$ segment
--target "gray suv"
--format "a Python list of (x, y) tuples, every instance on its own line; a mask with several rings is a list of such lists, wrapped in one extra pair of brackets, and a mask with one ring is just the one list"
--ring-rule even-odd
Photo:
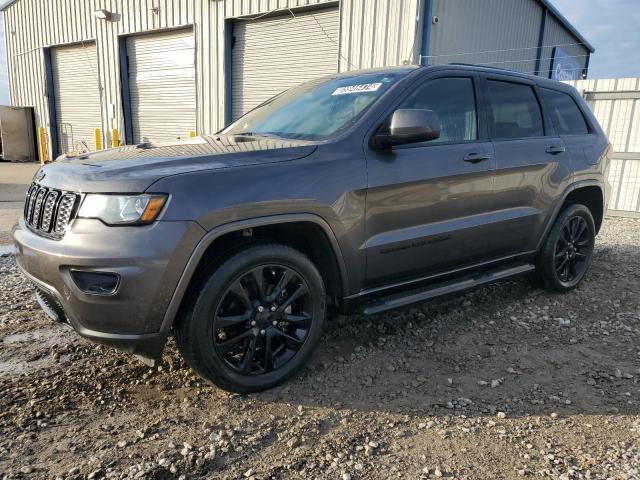
[(59, 160), (40, 169), (28, 191), (23, 217), (13, 231), (18, 266), (36, 286), (40, 306), (55, 320), (69, 322), (81, 336), (131, 352), (150, 362), (159, 359), (168, 336), (172, 333), (184, 358), (199, 375), (222, 388), (239, 392), (257, 391), (279, 384), (302, 368), (318, 344), (327, 315), (357, 311), (370, 315), (531, 271), (546, 288), (562, 292), (576, 287), (587, 272), (607, 201), (608, 140), (575, 89), (550, 80), (489, 68), (452, 65), (429, 67), (403, 67), (344, 73), (308, 82), (270, 99), (217, 134), (171, 144), (140, 144)]

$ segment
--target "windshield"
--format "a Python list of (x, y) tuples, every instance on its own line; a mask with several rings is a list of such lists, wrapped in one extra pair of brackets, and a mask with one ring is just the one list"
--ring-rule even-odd
[(225, 134), (257, 136), (272, 136), (308, 140), (322, 140), (335, 135), (350, 126), (379, 98), (400, 78), (402, 74), (376, 73), (318, 79), (302, 84), (274, 97), (250, 112), (221, 132)]

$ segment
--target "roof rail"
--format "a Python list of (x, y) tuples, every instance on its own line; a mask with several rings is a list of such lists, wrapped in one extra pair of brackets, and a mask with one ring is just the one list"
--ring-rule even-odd
[(524, 74), (524, 73), (513, 70), (508, 69), (489, 65), (477, 64), (458, 62), (451, 62), (447, 65), (465, 66), (478, 67), (496, 70), (514, 73)]

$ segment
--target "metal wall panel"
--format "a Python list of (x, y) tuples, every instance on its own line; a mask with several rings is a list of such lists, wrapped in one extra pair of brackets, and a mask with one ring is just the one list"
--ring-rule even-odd
[(432, 17), (438, 17), (438, 23), (434, 24), (430, 18), (431, 28), (429, 43), (430, 51), (427, 59), (429, 64), (464, 63), (475, 63), (530, 73), (534, 73), (543, 11), (539, 3), (533, 0), (432, 0)]
[[(230, 19), (242, 16), (259, 16), (277, 9), (305, 7), (327, 3), (335, 5), (337, 1), (323, 0), (18, 0), (4, 10), (10, 92), (13, 105), (34, 107), (37, 126), (50, 127), (45, 86), (44, 47), (90, 40), (96, 41), (102, 98), (102, 118), (105, 145), (110, 143), (111, 129), (116, 128), (124, 135), (124, 125), (120, 81), (118, 45), (121, 35), (188, 26), (193, 26), (195, 31), (196, 67), (197, 131), (210, 134), (224, 127), (227, 97), (224, 84), (232, 72), (225, 71), (225, 40)], [(460, 62), (485, 62), (498, 66), (525, 71), (533, 71), (539, 31), (541, 8), (535, 0), (433, 0), (433, 14), (440, 18), (440, 23), (431, 27), (431, 54), (438, 55), (433, 63)], [(338, 41), (340, 71), (417, 62), (423, 35), (417, 16), (421, 15), (425, 0), (340, 0), (340, 21)], [(115, 13), (112, 21), (98, 20), (93, 11), (103, 8)], [(498, 52), (478, 54), (488, 50), (503, 50)], [(462, 52), (466, 55), (450, 55)]]
[(421, 2), (417, 0), (341, 0), (341, 28), (340, 71), (417, 63), (421, 46), (422, 32), (418, 30), (417, 14)]
[(339, 10), (335, 8), (300, 13), (294, 16), (287, 15), (253, 21), (237, 20), (233, 26), (232, 73), (232, 116), (234, 120), (265, 101), (284, 90), (316, 77), (338, 72)]
[(98, 69), (96, 45), (91, 42), (69, 46), (51, 48), (51, 59), (55, 100), (58, 146), (58, 152), (63, 153), (76, 150), (95, 149), (95, 139), (94, 132), (96, 128), (102, 128), (101, 109), (101, 94)]
[[(124, 127), (118, 55), (118, 40), (121, 35), (194, 25), (196, 50), (197, 131), (211, 134), (224, 126), (226, 106), (225, 77), (232, 72), (225, 72), (225, 19), (250, 15), (258, 16), (276, 9), (306, 7), (324, 3), (337, 4), (335, 0), (49, 0), (18, 0), (4, 11), (10, 90), (13, 105), (33, 106), (37, 125), (50, 129), (46, 93), (43, 47), (92, 40), (96, 40), (100, 86), (102, 93), (102, 119), (104, 144), (111, 143), (111, 129), (117, 128), (124, 137)], [(340, 24), (337, 39), (339, 51), (339, 71), (415, 62), (420, 46), (420, 32), (416, 31), (418, 0), (341, 0)], [(98, 20), (93, 12), (101, 7), (114, 13), (113, 21)]]
[(196, 79), (194, 34), (192, 29), (158, 33), (134, 35), (127, 38), (126, 44), (128, 61), (129, 87), (132, 119), (133, 143), (172, 141), (179, 138), (186, 138), (191, 130), (196, 131)]
[(578, 74), (581, 75), (587, 63), (588, 49), (557, 20), (550, 14), (547, 19), (543, 43), (544, 47), (542, 51), (540, 71), (540, 75), (546, 78), (550, 78), (554, 46), (559, 46), (563, 50), (577, 62), (579, 66)]
[(612, 193), (609, 207), (610, 213), (634, 216), (640, 216), (640, 78), (583, 80), (568, 82), (579, 90), (592, 110), (613, 146), (612, 162), (609, 174), (609, 181), (612, 186)]
[[(103, 143), (108, 146), (111, 142), (111, 129), (116, 128), (124, 135), (118, 54), (118, 36), (123, 34), (190, 25), (194, 23), (194, 0), (157, 0), (153, 2), (137, 0), (19, 0), (4, 10), (8, 70), (12, 105), (34, 106), (36, 127), (43, 126), (50, 132), (43, 47), (95, 40), (96, 44), (102, 105), (101, 112), (103, 129)], [(104, 8), (115, 14), (112, 22), (96, 19), (93, 11)], [(49, 144), (48, 150), (50, 158), (52, 149)], [(110, 110), (114, 110), (114, 116), (109, 115)]]

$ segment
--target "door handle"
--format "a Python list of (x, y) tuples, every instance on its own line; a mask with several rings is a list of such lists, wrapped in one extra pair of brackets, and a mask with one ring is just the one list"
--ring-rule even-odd
[(567, 150), (564, 146), (548, 146), (545, 151), (549, 154), (556, 155), (562, 153), (563, 153)]
[(464, 162), (475, 163), (473, 164), (478, 163), (487, 160), (491, 159), (491, 155), (487, 154), (484, 154), (472, 153), (463, 157)]

